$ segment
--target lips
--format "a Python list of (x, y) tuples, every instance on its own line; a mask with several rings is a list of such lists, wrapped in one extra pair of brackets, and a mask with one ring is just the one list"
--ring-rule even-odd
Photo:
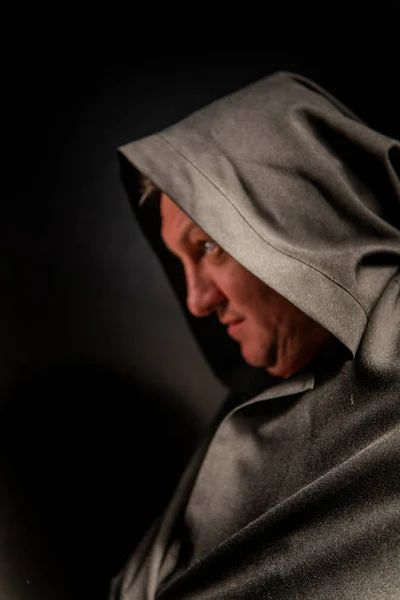
[(241, 319), (239, 320), (233, 321), (227, 324), (227, 333), (231, 336), (232, 336), (238, 331), (242, 324), (244, 320), (245, 319)]

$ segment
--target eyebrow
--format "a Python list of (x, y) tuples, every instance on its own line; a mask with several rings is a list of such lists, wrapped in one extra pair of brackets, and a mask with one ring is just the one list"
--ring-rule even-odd
[[(180, 246), (187, 242), (190, 234), (193, 229), (197, 228), (201, 231), (202, 231), (200, 227), (194, 222), (188, 222), (183, 229), (179, 238), (178, 242), (178, 246)], [(162, 235), (164, 245), (166, 246), (168, 250), (174, 254), (175, 254), (173, 251), (165, 241), (165, 240)], [(161, 231), (162, 233), (162, 228)]]
[(179, 239), (179, 243), (185, 242), (188, 241), (189, 236), (193, 229), (197, 228), (201, 231), (202, 231), (200, 227), (195, 223), (191, 222), (187, 224), (187, 226), (183, 229), (183, 233)]

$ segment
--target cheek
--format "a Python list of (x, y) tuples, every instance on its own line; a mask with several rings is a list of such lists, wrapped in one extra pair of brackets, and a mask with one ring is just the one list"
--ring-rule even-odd
[(220, 279), (221, 289), (228, 300), (230, 305), (231, 312), (247, 319), (249, 328), (251, 327), (253, 334), (260, 333), (264, 328), (267, 332), (272, 328), (277, 311), (274, 305), (276, 301), (276, 294), (270, 288), (232, 259), (227, 269), (223, 273), (224, 277)]
[(266, 335), (275, 327), (277, 314), (275, 310), (270, 298), (264, 292), (264, 290), (254, 290), (252, 294), (251, 292), (241, 298), (244, 313), (252, 327), (253, 331), (258, 331), (259, 335), (262, 331)]
[(254, 278), (249, 277), (247, 273), (244, 277), (242, 273), (234, 273), (226, 286), (226, 295), (229, 299), (234, 307), (240, 310), (243, 314), (254, 320), (260, 320), (261, 315), (265, 313), (265, 309), (268, 302), (264, 289), (255, 283)]
[(242, 353), (254, 357), (259, 360), (264, 364), (266, 357), (270, 355), (271, 351), (275, 348), (277, 337), (277, 330), (272, 324), (253, 315), (248, 315), (241, 334), (238, 339), (241, 344)]

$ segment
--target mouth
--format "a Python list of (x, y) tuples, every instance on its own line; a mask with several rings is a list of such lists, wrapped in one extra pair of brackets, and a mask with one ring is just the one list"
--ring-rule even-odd
[(228, 324), (227, 327), (227, 333), (231, 336), (232, 336), (239, 330), (242, 325), (244, 321), (244, 319), (239, 319), (241, 320), (234, 321)]

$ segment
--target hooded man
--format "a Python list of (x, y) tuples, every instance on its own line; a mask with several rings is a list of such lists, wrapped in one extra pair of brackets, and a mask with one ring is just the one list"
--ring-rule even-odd
[[(288, 73), (276, 73), (215, 102), (165, 130), (119, 148), (122, 174), (135, 211), (183, 303), (186, 296), (190, 325), (215, 372), (237, 392), (226, 405), (188, 467), (164, 515), (152, 527), (112, 586), (112, 600), (354, 599), (375, 600), (400, 598), (400, 358), (400, 144), (370, 128), (327, 92), (307, 78)], [(154, 184), (139, 203), (139, 178), (145, 176)], [(176, 258), (184, 269), (185, 292), (175, 264)], [(212, 319), (214, 328), (202, 333), (201, 322)], [(232, 343), (240, 353), (240, 361), (232, 351)], [(262, 374), (254, 385), (254, 372)]]

